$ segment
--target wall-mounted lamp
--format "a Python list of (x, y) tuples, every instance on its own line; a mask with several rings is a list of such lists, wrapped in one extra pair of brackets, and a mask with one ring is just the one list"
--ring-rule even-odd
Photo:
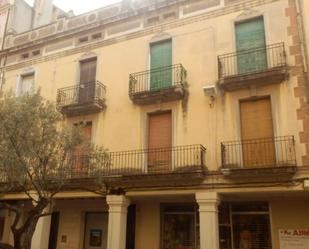
[(304, 190), (309, 191), (309, 179), (305, 179), (304, 182)]
[(209, 106), (212, 107), (213, 107), (215, 99), (215, 97), (217, 94), (216, 86), (214, 85), (206, 85), (208, 86), (204, 86), (203, 89), (205, 96), (208, 96), (209, 98)]

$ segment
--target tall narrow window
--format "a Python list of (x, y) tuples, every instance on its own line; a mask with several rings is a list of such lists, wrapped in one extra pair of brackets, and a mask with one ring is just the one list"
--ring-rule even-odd
[(172, 67), (171, 69), (172, 61), (172, 42), (171, 40), (168, 40), (160, 42), (152, 44), (151, 43), (150, 52), (151, 59), (150, 61), (151, 65), (150, 88), (152, 90), (157, 90), (163, 88), (165, 88), (171, 86), (172, 82)]
[(149, 148), (148, 157), (148, 170), (153, 172), (158, 171), (171, 170), (172, 150), (171, 151), (172, 141), (172, 113), (170, 112), (161, 113), (149, 114), (148, 119), (148, 150)]
[[(83, 176), (88, 173), (89, 161), (89, 157), (86, 153), (84, 143), (80, 145), (76, 146), (73, 151), (74, 158), (72, 166), (72, 170), (74, 174), (78, 177)], [(85, 126), (83, 127), (82, 128), (81, 132), (83, 137), (86, 141), (85, 140), (86, 143), (91, 142), (92, 130), (92, 122), (87, 122)]]
[(270, 167), (274, 165), (276, 161), (275, 148), (274, 140), (272, 139), (274, 136), (272, 115), (271, 102), (270, 98), (266, 97), (268, 98), (256, 99), (248, 101), (244, 101), (240, 102), (240, 114), (241, 134), (243, 142), (242, 148), (243, 158), (243, 166), (251, 168), (260, 167)]
[(80, 80), (79, 95), (78, 93), (79, 99), (79, 103), (86, 103), (93, 102), (94, 100), (95, 95), (96, 75), (97, 61), (97, 57), (85, 60), (84, 60), (80, 62)]
[(264, 70), (267, 68), (266, 42), (265, 35), (264, 21), (263, 17), (258, 17), (260, 18), (251, 19), (247, 21), (236, 23), (235, 29), (236, 35), (237, 64), (239, 74), (244, 73), (254, 72)]
[(21, 76), (17, 86), (17, 96), (20, 96), (24, 94), (30, 94), (34, 92), (34, 73), (29, 73), (31, 74), (26, 74)]

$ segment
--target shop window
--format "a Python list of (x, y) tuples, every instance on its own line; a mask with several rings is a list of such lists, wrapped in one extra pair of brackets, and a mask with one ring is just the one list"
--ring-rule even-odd
[(270, 220), (269, 215), (268, 204), (264, 202), (253, 203), (224, 203), (220, 205), (219, 212), (219, 227), (220, 249), (271, 249)]
[(162, 207), (162, 228), (161, 232), (162, 236), (162, 241), (161, 241), (163, 249), (197, 249), (198, 240), (197, 236), (198, 232), (198, 225), (196, 207), (193, 205), (166, 205)]

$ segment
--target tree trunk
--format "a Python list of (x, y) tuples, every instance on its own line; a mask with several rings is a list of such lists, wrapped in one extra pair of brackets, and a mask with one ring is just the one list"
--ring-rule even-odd
[(44, 209), (48, 206), (50, 202), (46, 199), (43, 198), (39, 200), (37, 205), (29, 212), (27, 218), (20, 228), (16, 229), (17, 228), (12, 228), (12, 230), (14, 237), (14, 249), (31, 249), (32, 240), (35, 229), (39, 219), (42, 215), (44, 211)]
[(14, 249), (14, 247), (8, 244), (2, 243), (0, 241), (0, 249)]
[(33, 218), (30, 223), (28, 223), (26, 227), (21, 227), (24, 229), (19, 229), (15, 231), (13, 231), (14, 237), (14, 249), (31, 249), (32, 238), (35, 231), (36, 226), (39, 218)]

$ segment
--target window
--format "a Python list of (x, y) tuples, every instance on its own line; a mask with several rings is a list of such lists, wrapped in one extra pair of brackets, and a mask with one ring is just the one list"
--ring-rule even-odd
[(92, 34), (92, 36), (91, 36), (93, 40), (102, 38), (102, 33), (95, 33), (97, 34)]
[(198, 227), (197, 214), (196, 206), (194, 205), (182, 204), (184, 205), (166, 205), (162, 206), (162, 224), (161, 229), (162, 241), (161, 241), (163, 249), (173, 249), (177, 248), (186, 249), (196, 249), (199, 242), (198, 235), (197, 237), (199, 231)]
[(41, 51), (39, 50), (34, 50), (36, 51), (32, 51), (32, 56), (37, 56), (41, 54)]
[(30, 74), (21, 75), (19, 81), (18, 80), (17, 91), (17, 96), (20, 96), (24, 94), (32, 94), (34, 90), (34, 73), (30, 73)]
[(237, 55), (237, 66), (239, 74), (259, 71), (266, 70), (267, 66), (266, 39), (265, 34), (264, 20), (263, 17), (258, 17), (260, 18), (251, 19), (244, 22), (240, 22), (235, 24), (236, 45)]
[(97, 58), (95, 57), (80, 62), (80, 86), (78, 94), (78, 103), (81, 104), (91, 103), (95, 100), (96, 84), (96, 78)]
[(268, 207), (268, 203), (262, 202), (253, 202), (251, 203), (222, 203), (219, 208), (219, 223), (220, 249), (271, 249), (272, 247), (271, 243), (270, 224), (269, 212)]
[(88, 42), (89, 39), (88, 36), (84, 36), (86, 37), (82, 37), (78, 39), (78, 42), (81, 43)]
[(29, 57), (29, 53), (25, 53), (21, 55), (21, 59), (28, 59)]
[[(81, 144), (74, 147), (73, 154), (72, 169), (75, 177), (86, 176), (89, 170), (89, 157), (86, 150), (85, 144), (81, 143)], [(80, 125), (82, 137), (83, 138), (85, 143), (91, 143), (92, 131), (92, 122), (84, 122), (86, 123), (76, 124), (75, 123), (76, 127)]]
[(151, 44), (150, 47), (150, 67), (151, 71), (150, 80), (150, 90), (156, 90), (170, 87), (172, 84), (172, 66), (171, 68), (172, 62), (172, 40), (168, 39), (170, 40), (167, 40)]

